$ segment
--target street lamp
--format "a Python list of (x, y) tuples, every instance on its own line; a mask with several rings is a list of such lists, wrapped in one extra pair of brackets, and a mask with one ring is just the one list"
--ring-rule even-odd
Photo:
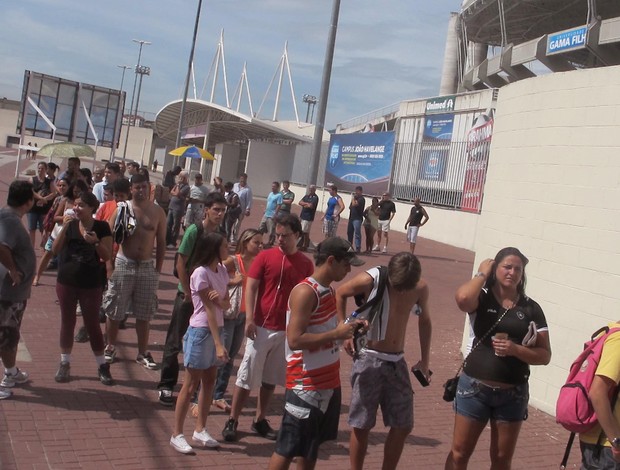
[(126, 138), (124, 147), (123, 156), (123, 160), (125, 160), (126, 156), (127, 147), (129, 138), (129, 133), (131, 125), (131, 115), (133, 111), (133, 107), (136, 88), (140, 65), (142, 49), (144, 45), (151, 45), (152, 43), (148, 41), (142, 40), (133, 39), (131, 40), (139, 45), (139, 50), (138, 61), (135, 70), (135, 75), (132, 96), (130, 108), (130, 116), (127, 128)]
[(150, 77), (150, 71), (151, 71), (150, 67), (144, 66), (140, 66), (136, 68), (136, 74), (139, 74), (140, 76), (136, 101), (136, 104), (134, 118), (134, 127), (135, 125), (135, 121), (137, 120), (137, 116), (140, 96), (141, 92), (142, 80), (144, 75), (149, 75)]
[[(120, 132), (122, 128), (122, 119), (124, 112), (125, 103), (123, 102), (121, 107), (124, 79), (126, 70), (133, 67), (129, 65), (117, 65), (118, 68), (122, 68), (122, 74), (119, 92), (119, 106), (120, 116), (118, 112), (115, 127), (115, 140), (112, 146), (110, 158), (111, 162), (114, 160), (116, 147), (118, 146), (120, 139)], [(119, 134), (116, 134), (117, 130)], [(121, 125), (119, 126), (120, 121)]]
[[(303, 94), (303, 102), (308, 104), (307, 105), (307, 111), (305, 123), (312, 123), (314, 113), (314, 109), (317, 102), (317, 100), (316, 96), (311, 95), (307, 94)], [(312, 114), (309, 121), (310, 112), (310, 108), (312, 105)]]

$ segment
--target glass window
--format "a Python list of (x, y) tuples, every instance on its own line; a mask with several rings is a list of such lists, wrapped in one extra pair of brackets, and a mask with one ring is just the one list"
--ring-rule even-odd
[(61, 84), (59, 89), (58, 98), (58, 102), (64, 104), (69, 105), (73, 105), (75, 101), (76, 87), (65, 84)]

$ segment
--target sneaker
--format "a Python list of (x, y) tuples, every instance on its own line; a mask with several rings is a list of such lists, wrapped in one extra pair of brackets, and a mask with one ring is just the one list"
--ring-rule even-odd
[(230, 417), (227, 421), (224, 428), (222, 432), (222, 436), (223, 436), (225, 441), (230, 442), (236, 441), (237, 437), (237, 430), (238, 422), (234, 418)]
[(12, 391), (8, 389), (4, 388), (0, 388), (0, 400), (6, 399), (12, 396)]
[(55, 381), (59, 383), (65, 383), (70, 381), (70, 363), (68, 362), (61, 362), (58, 370), (55, 376)]
[(0, 387), (11, 388), (18, 384), (22, 384), (28, 381), (29, 376), (27, 372), (21, 371), (18, 367), (16, 374), (11, 375), (11, 374), (5, 372), (3, 380), (0, 383)]
[(110, 364), (114, 362), (117, 352), (115, 347), (111, 345), (107, 345), (104, 351), (104, 356), (106, 363)]
[(387, 248), (385, 245), (382, 250), (382, 253), (387, 253)]
[(150, 352), (148, 352), (144, 354), (139, 354), (136, 359), (137, 363), (142, 365), (146, 368), (150, 370), (154, 370), (158, 367), (156, 362), (154, 360)]
[(271, 428), (267, 419), (263, 419), (259, 421), (254, 421), (251, 426), (251, 429), (258, 434), (263, 437), (270, 440), (276, 440), (277, 436), (277, 432)]
[(174, 244), (169, 244), (165, 247), (168, 249), (175, 249), (176, 247), (176, 245)]
[(74, 341), (80, 343), (85, 343), (89, 341), (89, 336), (85, 326), (81, 326), (74, 338)]
[(187, 442), (183, 434), (178, 434), (180, 435), (170, 437), (170, 444), (176, 451), (184, 454), (188, 454), (193, 453), (193, 449)]
[(158, 393), (159, 402), (164, 406), (173, 406), (174, 402), (173, 394), (172, 390), (165, 389), (161, 389)]
[(106, 364), (101, 364), (98, 369), (98, 376), (101, 383), (105, 385), (110, 386), (114, 384), (114, 382), (111, 376), (110, 371), (110, 364), (108, 363), (104, 363)]
[(374, 246), (372, 250), (373, 251), (379, 251), (379, 249), (380, 249), (378, 244)]
[(200, 443), (203, 446), (209, 448), (214, 448), (219, 447), (219, 442), (209, 435), (206, 428), (199, 432), (194, 431), (193, 436), (193, 440)]

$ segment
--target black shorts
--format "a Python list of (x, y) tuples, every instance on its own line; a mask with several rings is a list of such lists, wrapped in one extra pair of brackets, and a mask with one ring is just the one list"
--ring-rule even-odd
[(341, 397), (341, 388), (333, 389), (333, 394), (326, 409), (325, 413), (321, 412), (320, 408), (313, 406), (298, 397), (293, 390), (285, 390), (285, 410), (277, 439), (275, 453), (287, 458), (301, 457), (308, 460), (315, 461), (318, 457), (318, 449), (320, 444), (328, 440), (335, 440), (337, 436), (340, 415)]

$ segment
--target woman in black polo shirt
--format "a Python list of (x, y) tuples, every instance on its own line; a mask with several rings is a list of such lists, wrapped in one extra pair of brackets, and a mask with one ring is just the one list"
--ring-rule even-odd
[(491, 430), (491, 444), (490, 448), (491, 468), (509, 468), (516, 445), (522, 422), (526, 419), (529, 396), (528, 382), (531, 365), (545, 365), (549, 363), (551, 355), (547, 323), (541, 307), (534, 301), (525, 295), (525, 269), (528, 259), (516, 248), (508, 247), (499, 251), (494, 260), (488, 259), (480, 264), (479, 272), (457, 290), (456, 301), (461, 310), (475, 317), (472, 322), (475, 335), (472, 349), (465, 362), (464, 368), (459, 380), (455, 402), (455, 422), (452, 448), (445, 465), (445, 469), (466, 469), (481, 432), (490, 420)]

